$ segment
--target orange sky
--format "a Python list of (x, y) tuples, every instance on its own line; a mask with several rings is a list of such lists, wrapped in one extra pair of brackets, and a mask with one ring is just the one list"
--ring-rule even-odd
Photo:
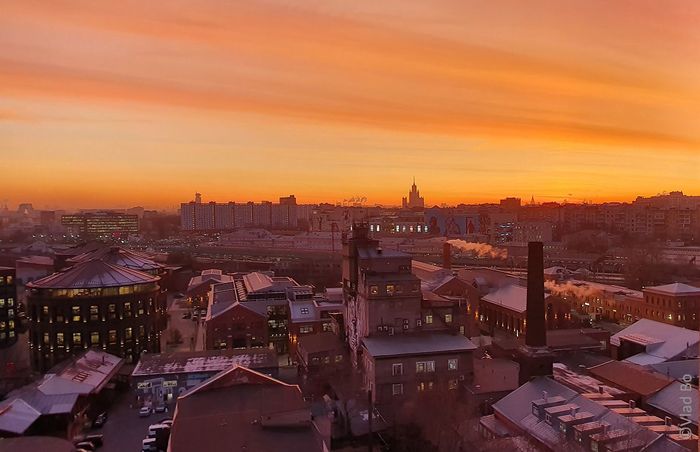
[(1, 203), (33, 202), (36, 207), (129, 207), (171, 208), (199, 191), (210, 201), (272, 200), (294, 192), (300, 202), (338, 201), (361, 194), (371, 203), (399, 203), (415, 175), (428, 204), (491, 201), (510, 195), (547, 200), (625, 200), (677, 189), (700, 195), (700, 4), (696, 1), (566, 1), (368, 0), (260, 1), (200, 0), (140, 1), (70, 1), (0, 0), (0, 195)]

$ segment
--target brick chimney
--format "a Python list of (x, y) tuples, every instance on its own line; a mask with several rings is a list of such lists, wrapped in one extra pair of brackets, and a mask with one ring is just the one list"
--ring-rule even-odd
[(527, 297), (526, 314), (527, 325), (526, 330), (526, 345), (532, 347), (541, 347), (546, 346), (546, 331), (545, 312), (544, 289), (544, 267), (543, 242), (528, 242), (528, 249)]
[(452, 245), (447, 241), (445, 241), (443, 245), (443, 268), (450, 269), (451, 269), (452, 265)]

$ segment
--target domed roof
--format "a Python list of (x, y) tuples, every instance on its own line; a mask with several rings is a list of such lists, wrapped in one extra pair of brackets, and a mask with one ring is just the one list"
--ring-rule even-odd
[(162, 265), (157, 263), (140, 253), (125, 249), (120, 247), (115, 246), (113, 247), (104, 247), (78, 255), (67, 260), (68, 263), (73, 264), (84, 262), (90, 260), (98, 260), (123, 267), (143, 271), (150, 271), (162, 269)]
[(99, 288), (125, 286), (157, 282), (161, 278), (140, 271), (94, 259), (79, 263), (74, 266), (26, 284), (28, 288), (43, 289), (66, 289)]

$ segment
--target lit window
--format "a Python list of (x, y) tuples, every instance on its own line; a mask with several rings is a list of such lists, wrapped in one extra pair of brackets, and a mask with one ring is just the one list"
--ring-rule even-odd
[(42, 306), (42, 315), (44, 316), (48, 316), (49, 312), (49, 307), (47, 305), (43, 305), (45, 306)]
[(305, 334), (314, 332), (313, 331), (313, 326), (312, 326), (306, 325), (308, 326), (301, 326), (299, 332), (300, 330), (300, 334)]
[(108, 334), (108, 338), (109, 344), (116, 344), (117, 340), (117, 334), (116, 330), (109, 330)]
[(454, 390), (458, 388), (458, 380), (456, 379), (450, 379), (448, 383), (448, 389), (450, 390)]
[(401, 363), (395, 363), (393, 364), (392, 365), (392, 376), (399, 376), (403, 375), (403, 364)]
[(129, 302), (125, 302), (123, 306), (123, 314), (125, 318), (129, 318), (132, 316), (132, 312), (131, 303)]
[(90, 320), (93, 321), (97, 321), (99, 312), (98, 311), (98, 306), (96, 305), (91, 305), (89, 309), (90, 309)]
[(458, 359), (454, 358), (456, 359), (448, 359), (448, 370), (457, 370), (458, 368)]
[(300, 310), (301, 314), (309, 314), (309, 309), (306, 307), (302, 307)]
[(431, 314), (427, 314), (425, 317), (425, 323), (428, 324), (432, 324), (433, 322), (433, 318)]
[(49, 333), (45, 332), (47, 333), (43, 333), (43, 343), (47, 345), (49, 344)]
[(78, 306), (72, 306), (72, 319), (74, 322), (78, 322), (82, 320), (81, 318), (80, 307)]
[(378, 286), (370, 286), (370, 294), (374, 295), (378, 294)]
[(127, 340), (131, 340), (133, 336), (133, 329), (130, 327), (129, 327), (125, 329), (125, 339)]
[(335, 358), (335, 362), (338, 363), (343, 361), (343, 355), (336, 355)]
[(82, 345), (82, 337), (80, 332), (74, 332), (72, 338), (73, 336), (73, 345), (76, 346)]
[(108, 307), (108, 318), (111, 319), (115, 319), (116, 317), (116, 305), (114, 304), (109, 304)]
[(386, 285), (386, 291), (388, 295), (393, 295), (395, 291), (395, 287), (393, 284), (390, 284)]
[(434, 386), (434, 384), (431, 380), (427, 382), (419, 382), (417, 386), (418, 393), (419, 392), (423, 392), (427, 390), (429, 391), (433, 390)]
[(403, 393), (403, 384), (393, 384), (392, 387), (392, 394), (395, 396), (402, 395)]
[(5, 304), (5, 299), (1, 298), (0, 299), (0, 308), (4, 308)]
[(91, 345), (96, 346), (94, 345), (99, 345), (100, 340), (99, 333), (100, 332), (92, 332), (90, 337)]
[(64, 346), (64, 333), (58, 332), (60, 333), (56, 333), (56, 345), (59, 346)]
[(139, 328), (139, 337), (141, 337), (145, 336), (145, 327), (142, 325), (140, 325)]
[(453, 318), (452, 314), (445, 314), (445, 322), (447, 323), (451, 323), (453, 319)]
[(416, 363), (416, 373), (430, 373), (435, 372), (435, 362), (433, 361), (419, 361), (417, 362)]

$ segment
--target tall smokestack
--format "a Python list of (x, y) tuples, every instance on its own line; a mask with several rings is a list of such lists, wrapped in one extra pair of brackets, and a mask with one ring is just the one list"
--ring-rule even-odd
[(451, 254), (452, 250), (452, 246), (449, 242), (445, 241), (443, 245), (443, 268), (450, 269), (452, 268), (452, 256)]
[(533, 347), (546, 347), (545, 307), (544, 294), (544, 267), (543, 242), (528, 242), (528, 249), (527, 297), (526, 317), (527, 321), (526, 332), (526, 345)]

